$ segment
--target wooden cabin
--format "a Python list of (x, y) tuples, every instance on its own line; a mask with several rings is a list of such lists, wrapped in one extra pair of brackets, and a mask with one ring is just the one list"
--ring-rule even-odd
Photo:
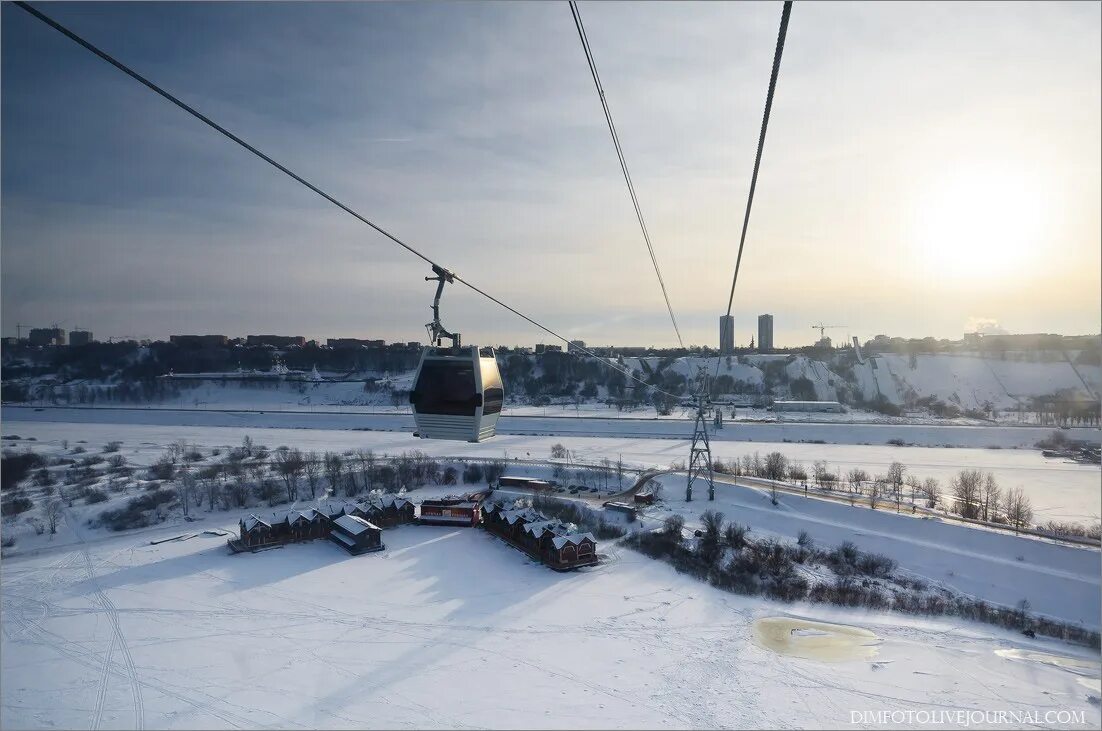
[(460, 495), (452, 495), (422, 501), (419, 507), (419, 522), (424, 524), (474, 526), (478, 525), (481, 521), (482, 513), (482, 503), (488, 495), (488, 491), (483, 491)]
[(510, 487), (546, 491), (552, 488), (551, 483), (545, 480), (534, 478), (519, 476), (501, 476), (498, 481), (498, 487)]
[(597, 563), (596, 542), (591, 533), (556, 536), (551, 539), (552, 552), (543, 559), (545, 564), (556, 570), (567, 570)]
[(239, 521), (239, 537), (235, 543), (244, 548), (253, 548), (274, 543), (271, 523), (255, 515), (251, 515)]
[(632, 504), (616, 501), (608, 501), (602, 504), (606, 509), (620, 512), (626, 515), (629, 522), (635, 521), (637, 516), (637, 508)]
[(540, 562), (556, 570), (566, 570), (597, 563), (596, 542), (591, 533), (576, 533), (573, 526), (546, 517), (531, 508), (512, 509), (512, 506), (490, 504), (483, 506), (482, 512), (484, 528)]
[(371, 520), (381, 527), (391, 527), (414, 522), (416, 518), (415, 505), (404, 498), (391, 495), (385, 495), (370, 500), (371, 509), (365, 508), (371, 516)]
[(385, 546), (382, 541), (380, 528), (365, 519), (349, 515), (343, 515), (332, 522), (332, 529), (329, 534), (330, 539), (347, 550), (353, 555), (384, 550)]

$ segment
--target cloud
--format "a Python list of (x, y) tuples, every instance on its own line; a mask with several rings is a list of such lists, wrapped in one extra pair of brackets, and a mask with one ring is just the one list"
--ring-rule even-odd
[[(777, 315), (777, 343), (810, 343), (815, 321), (848, 322), (856, 332), (956, 336), (962, 312), (995, 311), (1024, 328), (1098, 330), (1098, 6), (1085, 5), (964, 6), (804, 4), (794, 13), (734, 304), (740, 343), (748, 339), (759, 311)], [(464, 3), (460, 4), (77, 4), (52, 4), (52, 13), (386, 229), (498, 297), (555, 329), (595, 343), (669, 345), (675, 341), (568, 10), (557, 4)], [(94, 330), (169, 334), (175, 328), (361, 335), (407, 340), (420, 337), (432, 292), (419, 261), (7, 3), (2, 6), (2, 312), (6, 333), (18, 322), (78, 321)], [(717, 316), (725, 309), (780, 9), (772, 4), (587, 4), (581, 10), (685, 342), (718, 343)], [(910, 196), (978, 145), (978, 129), (1001, 150), (1032, 151), (1056, 167), (1067, 201), (1043, 246), (1060, 253), (1027, 273), (1034, 281), (953, 288), (915, 276), (903, 238)], [(481, 342), (533, 342), (549, 337), (460, 287), (444, 295), (448, 325)], [(1046, 304), (1027, 313), (1023, 286)], [(1075, 272), (1052, 270), (1072, 260)]]
[(969, 318), (964, 327), (964, 333), (978, 333), (984, 335), (998, 335), (1007, 334), (1007, 330), (999, 326), (998, 321), (992, 318), (978, 317), (973, 316)]

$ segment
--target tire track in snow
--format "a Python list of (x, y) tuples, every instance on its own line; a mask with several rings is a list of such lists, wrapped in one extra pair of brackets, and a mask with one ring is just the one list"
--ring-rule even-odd
[(131, 686), (133, 698), (135, 721), (135, 728), (141, 731), (145, 728), (144, 713), (144, 702), (136, 667), (122, 631), (118, 610), (100, 586), (96, 575), (91, 557), (86, 549), (82, 549), (88, 575), (95, 589), (97, 601), (106, 612), (114, 633), (114, 640), (112, 646), (117, 645), (122, 653), (127, 676)]
[[(94, 669), (99, 666), (94, 662), (97, 653), (72, 648), (77, 644), (63, 639), (33, 623), (23, 621), (27, 632), (37, 638), (39, 643), (48, 647), (78, 664)], [(258, 722), (230, 712), (217, 710), (209, 704), (188, 697), (166, 686), (146, 679), (140, 683), (166, 696), (174, 698), (198, 710), (209, 714), (224, 721), (235, 728), (254, 728), (259, 726)], [(109, 666), (112, 674), (127, 679), (128, 674), (114, 663)]]
[(111, 663), (116, 642), (116, 640), (113, 636), (104, 658), (100, 687), (93, 713), (93, 719), (90, 725), (91, 731), (97, 731), (100, 725), (111, 673)]

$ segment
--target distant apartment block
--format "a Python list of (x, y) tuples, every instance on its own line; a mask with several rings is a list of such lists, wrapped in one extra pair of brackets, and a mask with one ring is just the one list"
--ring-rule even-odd
[(385, 340), (379, 339), (336, 338), (328, 338), (326, 341), (327, 346), (335, 349), (365, 347), (385, 347)]
[(185, 347), (225, 347), (228, 343), (228, 338), (224, 335), (170, 335), (170, 343)]
[(28, 341), (30, 345), (40, 346), (57, 345), (66, 345), (66, 330), (55, 327), (53, 328), (31, 328), (28, 335)]
[(94, 341), (92, 332), (84, 330), (74, 330), (69, 333), (69, 344), (72, 346), (77, 346), (92, 344)]
[(586, 349), (586, 345), (585, 341), (581, 340), (571, 340), (568, 344), (568, 352), (581, 352)]
[(306, 342), (305, 337), (301, 336), (259, 335), (248, 335), (246, 339), (246, 345), (254, 346), (291, 347), (293, 346), (304, 347)]
[(721, 354), (729, 354), (733, 353), (735, 348), (734, 339), (734, 317), (729, 315), (720, 316), (720, 332), (719, 345)]
[(758, 316), (758, 348), (759, 352), (768, 352), (774, 350), (774, 319), (772, 315), (768, 314), (763, 314)]

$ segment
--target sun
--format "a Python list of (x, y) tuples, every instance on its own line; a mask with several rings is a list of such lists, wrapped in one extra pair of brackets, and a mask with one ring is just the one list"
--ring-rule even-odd
[(1027, 273), (1031, 263), (1038, 258), (1043, 244), (1046, 207), (1044, 190), (1026, 175), (1000, 169), (979, 170), (973, 169), (956, 172), (942, 179), (920, 198), (912, 220), (914, 243), (930, 274), (946, 278), (980, 281), (1011, 278)]

